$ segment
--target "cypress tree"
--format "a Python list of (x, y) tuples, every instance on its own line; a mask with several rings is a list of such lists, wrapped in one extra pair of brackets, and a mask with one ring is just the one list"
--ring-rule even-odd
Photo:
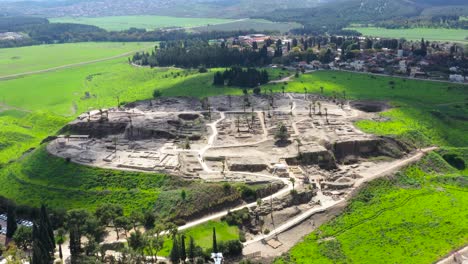
[(190, 262), (193, 263), (195, 258), (195, 245), (194, 240), (192, 236), (190, 236), (189, 243), (188, 257)]
[(40, 212), (39, 231), (41, 234), (41, 241), (46, 247), (48, 252), (52, 255), (53, 255), (55, 248), (55, 240), (53, 230), (48, 216), (47, 211), (44, 205), (42, 205), (41, 208)]
[(179, 263), (180, 261), (179, 245), (177, 239), (177, 238), (174, 234), (173, 239), (173, 245), (170, 254), (170, 259), (172, 263)]
[(180, 257), (183, 263), (184, 261), (185, 263), (185, 261), (187, 257), (185, 243), (185, 236), (183, 235), (181, 235), (180, 240)]
[(7, 234), (6, 232), (7, 241), (11, 239), (13, 239), (12, 238), (18, 227), (16, 220), (16, 206), (12, 204), (10, 204), (7, 209)]
[(80, 256), (79, 255), (81, 251), (81, 244), (77, 232), (78, 234), (77, 230), (73, 229), (70, 230), (69, 245), (70, 253), (72, 257), (72, 258), (78, 256)]
[(214, 226), (213, 229), (213, 253), (218, 253), (218, 249), (216, 235), (216, 231)]
[[(45, 232), (41, 232), (41, 227), (36, 224), (33, 224), (33, 249), (32, 264), (47, 264), (51, 262), (52, 258), (49, 250), (47, 246), (47, 241), (49, 241), (48, 235), (44, 236)], [(46, 243), (43, 242), (45, 241)]]

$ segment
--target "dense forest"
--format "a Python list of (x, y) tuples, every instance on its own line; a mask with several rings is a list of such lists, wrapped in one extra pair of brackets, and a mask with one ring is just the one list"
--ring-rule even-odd
[(133, 56), (132, 62), (141, 65), (148, 65), (152, 67), (159, 66), (172, 66), (188, 68), (195, 68), (201, 66), (210, 68), (215, 67), (228, 67), (236, 65), (245, 67), (262, 66), (267, 65), (271, 63), (271, 59), (268, 55), (266, 45), (258, 49), (247, 49), (227, 48), (225, 44), (217, 45), (211, 45), (206, 41), (198, 39), (196, 40), (175, 41), (165, 42), (161, 42), (159, 46), (152, 53), (138, 53)]

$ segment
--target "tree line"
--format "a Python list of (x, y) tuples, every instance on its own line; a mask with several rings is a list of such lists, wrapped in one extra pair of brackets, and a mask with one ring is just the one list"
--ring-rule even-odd
[[(218, 244), (216, 240), (215, 230), (213, 230), (216, 247), (205, 250), (198, 246), (195, 239), (178, 233), (178, 227), (175, 223), (158, 221), (151, 212), (144, 212), (134, 211), (126, 215), (122, 207), (116, 204), (102, 204), (92, 213), (82, 209), (75, 209), (67, 212), (59, 210), (50, 211), (43, 205), (35, 211), (32, 227), (18, 226), (17, 219), (18, 206), (11, 202), (7, 206), (7, 247), (0, 246), (0, 256), (5, 256), (18, 263), (27, 258), (31, 264), (49, 264), (54, 262), (54, 255), (57, 246), (59, 258), (63, 260), (62, 246), (67, 239), (69, 240), (70, 260), (72, 264), (85, 263), (144, 263), (148, 258), (152, 264), (157, 262), (156, 256), (163, 248), (165, 239), (172, 239), (172, 246), (170, 258), (173, 263), (187, 262), (192, 263), (203, 263), (210, 258), (210, 252), (223, 252), (227, 257), (242, 254), (242, 245), (239, 240), (222, 242)], [(116, 234), (117, 239), (121, 238), (122, 232), (128, 243), (102, 244), (106, 235), (113, 229)], [(118, 251), (121, 255), (119, 260), (104, 253), (108, 250)], [(145, 232), (140, 231), (139, 226), (145, 227)], [(31, 252), (26, 256), (25, 252)]]
[(138, 53), (133, 56), (131, 62), (141, 65), (148, 65), (152, 67), (161, 66), (173, 66), (187, 68), (195, 68), (201, 66), (212, 68), (213, 67), (229, 67), (235, 65), (246, 67), (264, 66), (271, 63), (271, 58), (268, 56), (267, 45), (257, 50), (253, 49), (244, 49), (230, 48), (226, 47), (225, 43), (220, 45), (210, 45), (207, 40), (198, 39), (191, 41), (177, 41), (163, 42), (150, 53)]
[(213, 85), (220, 86), (225, 86), (223, 85), (231, 86), (235, 86), (248, 88), (252, 88), (269, 82), (269, 73), (265, 70), (259, 70), (252, 68), (244, 69), (240, 67), (233, 67), (226, 70), (222, 73), (218, 71), (214, 74), (213, 81)]

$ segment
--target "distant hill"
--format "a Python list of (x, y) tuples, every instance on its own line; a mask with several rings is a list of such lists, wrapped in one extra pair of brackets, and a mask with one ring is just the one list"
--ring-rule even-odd
[(140, 0), (136, 1), (120, 0), (72, 0), (28, 1), (0, 1), (0, 15), (35, 15), (48, 17), (79, 16), (97, 17), (102, 16), (133, 15), (159, 15), (189, 17), (212, 17), (235, 18), (244, 18), (272, 11), (293, 8), (303, 8), (316, 6), (321, 0), (271, 0), (267, 1), (249, 0)]
[(468, 1), (464, 0), (364, 0), (337, 0), (328, 2), (317, 7), (280, 10), (264, 14), (258, 17), (278, 21), (295, 21), (313, 27), (341, 28), (352, 23), (377, 23), (389, 20), (406, 20), (426, 16), (430, 17), (435, 16), (463, 15), (468, 16)]

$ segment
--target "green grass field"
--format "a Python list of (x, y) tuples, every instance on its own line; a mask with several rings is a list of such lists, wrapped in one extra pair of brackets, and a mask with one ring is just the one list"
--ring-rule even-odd
[(98, 43), (91, 42), (87, 43), (80, 43), (58, 44), (43, 45), (26, 47), (0, 49), (0, 77), (7, 75), (47, 69), (60, 66), (102, 59), (130, 52), (146, 49), (154, 45), (145, 42), (137, 43), (128, 42), (124, 43), (113, 42), (113, 43), (100, 42)]
[(245, 19), (247, 20), (236, 21), (228, 23), (221, 24), (215, 25), (215, 24), (207, 26), (203, 26), (194, 28), (194, 30), (201, 31), (222, 31), (245, 30), (268, 31), (278, 31), (282, 33), (288, 32), (292, 29), (301, 27), (301, 25), (297, 23), (292, 22), (288, 23), (284, 22), (274, 22), (266, 20), (260, 19)]
[[(225, 222), (220, 222), (211, 221), (194, 227), (180, 233), (185, 235), (186, 238), (186, 242), (188, 245), (189, 237), (193, 237), (194, 240), (197, 246), (199, 246), (204, 250), (212, 248), (212, 237), (213, 227), (216, 228), (217, 241), (219, 242), (231, 240), (239, 240), (239, 228), (236, 226), (230, 226)], [(163, 249), (157, 255), (164, 256), (168, 257), (172, 248), (172, 239), (166, 238), (164, 241)]]
[(227, 23), (233, 21), (232, 19), (206, 18), (173, 17), (169, 16), (155, 16), (144, 15), (140, 16), (119, 16), (97, 17), (71, 17), (49, 18), (49, 21), (53, 23), (73, 23), (93, 25), (107, 30), (116, 31), (125, 30), (131, 28), (141, 28), (151, 30), (159, 28), (178, 27), (186, 28), (210, 25)]
[[(331, 263), (433, 263), (454, 249), (464, 246), (468, 243), (468, 222), (463, 220), (468, 216), (464, 208), (468, 208), (468, 178), (463, 171), (458, 171), (452, 167), (438, 154), (433, 152), (414, 165), (410, 166), (393, 178), (376, 180), (372, 182), (355, 197), (344, 213), (306, 237), (302, 242), (292, 248), (288, 255), (277, 260), (275, 264), (294, 263), (318, 263), (322, 264)], [(467, 158), (468, 149), (458, 149), (464, 154)]]
[(466, 39), (468, 36), (468, 30), (464, 29), (455, 29), (433, 28), (421, 28), (399, 29), (389, 29), (373, 27), (350, 27), (346, 29), (356, 30), (361, 33), (365, 36), (382, 37), (389, 38), (395, 38), (397, 39), (404, 38), (408, 40), (421, 40), (421, 38), (431, 41), (442, 41), (459, 42), (468, 43)]

